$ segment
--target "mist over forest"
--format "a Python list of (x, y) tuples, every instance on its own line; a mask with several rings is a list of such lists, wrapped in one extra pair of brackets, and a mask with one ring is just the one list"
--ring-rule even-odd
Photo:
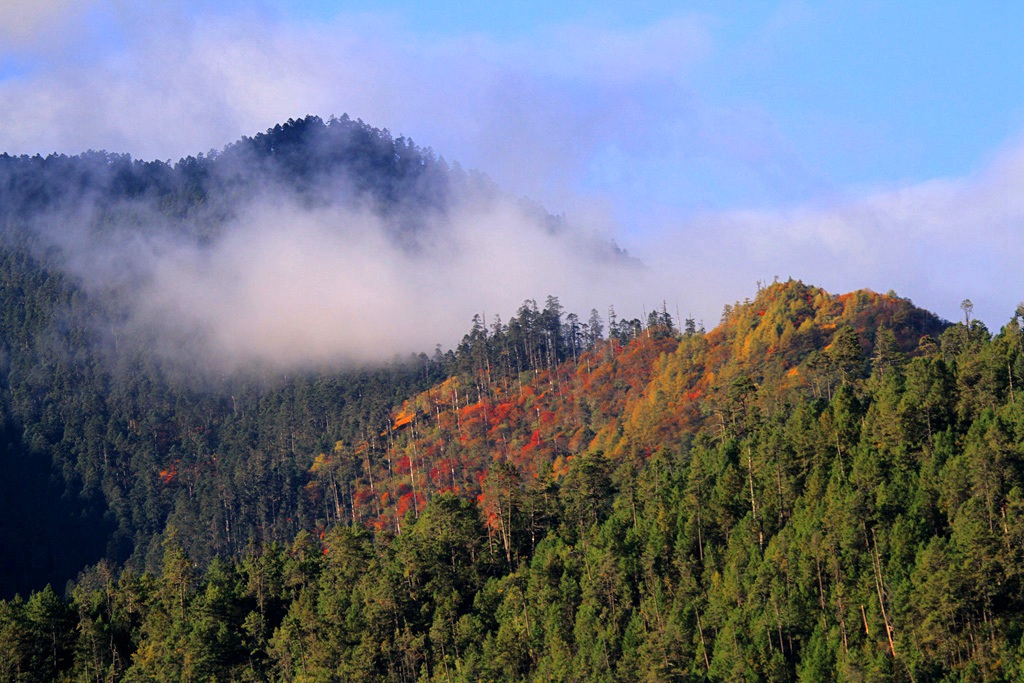
[[(67, 582), (84, 564), (101, 559), (152, 568), (157, 547), (183, 503), (161, 481), (183, 461), (231, 451), (239, 467), (250, 467), (253, 449), (275, 451), (288, 433), (288, 452), (329, 450), (341, 439), (375, 438), (396, 402), (452, 373), (463, 334), (499, 334), (510, 322), (540, 315), (537, 298), (560, 330), (564, 302), (628, 295), (644, 282), (648, 269), (610, 240), (573, 225), (527, 198), (511, 198), (480, 172), (466, 170), (405, 139), (349, 118), (308, 116), (172, 164), (94, 150), (80, 155), (0, 156), (0, 249), (3, 255), (2, 412), (9, 459), (17, 475), (8, 480), (14, 513), (2, 525), (9, 547), (31, 546), (26, 556), (8, 555), (1, 570), (7, 594)], [(282, 504), (290, 522), (267, 522), (272, 506), (261, 500), (250, 512), (264, 518), (251, 542), (286, 541), (302, 526), (294, 490)], [(547, 365), (583, 351), (588, 328), (572, 313), (575, 342), (541, 351)], [(265, 411), (292, 401), (302, 392), (302, 438), (288, 416), (267, 432)], [(279, 472), (265, 471), (243, 487), (252, 498), (285, 485)], [(308, 465), (296, 460), (287, 469), (301, 480)], [(241, 551), (237, 538), (214, 552)]]
[(1024, 680), (1024, 46), (1024, 3), (984, 0), (969, 3), (759, 2), (434, 3), (419, 1), (8, 0), (0, 4), (0, 683), (280, 682), (513, 683), (795, 682), (1004, 683)]
[[(642, 261), (609, 238), (400, 137), (357, 120), (309, 116), (174, 163), (103, 152), (0, 157), (0, 501), (0, 680), (94, 680), (404, 681), (640, 680), (1018, 680), (1024, 673), (1024, 400), (1024, 304), (991, 331), (964, 298), (955, 324), (890, 291), (834, 293), (795, 279), (757, 278), (748, 298), (724, 305), (717, 321), (701, 321), (671, 298), (643, 299), (685, 260), (699, 258), (701, 239)], [(796, 235), (831, 234), (844, 249), (843, 232), (796, 214), (784, 229)], [(724, 240), (742, 229), (726, 221), (712, 226)]]
[(286, 368), (373, 362), (454, 345), (473, 315), (508, 316), (525, 300), (557, 292), (567, 303), (587, 309), (636, 299), (650, 273), (607, 238), (551, 214), (529, 199), (506, 196), (483, 174), (449, 165), (431, 151), (347, 117), (325, 121), (315, 117), (294, 120), (206, 155), (189, 156), (174, 164), (97, 151), (70, 157), (3, 157), (3, 204), (9, 227), (4, 240), (18, 239), (42, 262), (67, 274), (114, 316), (100, 325), (108, 337), (143, 335), (147, 346), (176, 361), (226, 370), (259, 363)]

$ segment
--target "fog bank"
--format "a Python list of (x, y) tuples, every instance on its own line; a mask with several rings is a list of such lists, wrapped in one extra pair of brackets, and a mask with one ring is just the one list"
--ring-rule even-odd
[(508, 319), (527, 298), (542, 303), (547, 295), (558, 295), (564, 307), (585, 317), (594, 306), (604, 314), (610, 304), (622, 306), (641, 300), (653, 274), (602, 236), (565, 225), (554, 229), (534, 211), (508, 197), (459, 199), (447, 213), (429, 221), (410, 237), (378, 214), (345, 206), (309, 206), (284, 190), (269, 189), (220, 229), (210, 244), (176, 237), (166, 226), (120, 227), (100, 235), (87, 232), (81, 210), (64, 218), (47, 238), (60, 249), (62, 263), (94, 295), (116, 291), (127, 316), (121, 327), (152, 340), (161, 356), (190, 365), (229, 371), (253, 365), (286, 369), (328, 365), (383, 362), (400, 355), (453, 348), (469, 329), (473, 315)]

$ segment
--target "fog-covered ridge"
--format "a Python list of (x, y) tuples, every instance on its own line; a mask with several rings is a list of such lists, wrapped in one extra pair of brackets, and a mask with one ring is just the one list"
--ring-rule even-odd
[(170, 162), (137, 160), (123, 154), (91, 152), (76, 156), (0, 156), (0, 202), (8, 244), (20, 244), (81, 283), (87, 292), (114, 298), (121, 336), (141, 335), (167, 355), (230, 369), (256, 362), (286, 367), (369, 361), (455, 344), (466, 321), (475, 314), (510, 314), (523, 300), (558, 291), (567, 303), (583, 309), (615, 302), (643, 281), (644, 271), (609, 240), (576, 227), (528, 199), (508, 197), (482, 173), (466, 171), (405, 139), (344, 116), (326, 121), (312, 116), (286, 123), (216, 150)]

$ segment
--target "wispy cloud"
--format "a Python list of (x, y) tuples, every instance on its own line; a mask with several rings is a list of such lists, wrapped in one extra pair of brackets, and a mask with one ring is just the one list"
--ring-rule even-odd
[[(138, 158), (172, 159), (217, 147), (293, 117), (347, 113), (430, 146), (451, 160), (486, 171), (511, 192), (527, 194), (580, 224), (596, 226), (651, 264), (644, 278), (610, 278), (619, 294), (599, 275), (578, 264), (572, 249), (533, 232), (517, 230), (509, 215), (464, 217), (456, 233), (469, 244), (479, 228), (489, 242), (470, 252), (496, 277), (507, 262), (506, 286), (490, 288), (471, 264), (443, 257), (428, 265), (392, 262), (383, 246), (377, 272), (364, 273), (364, 279), (396, 277), (376, 305), (350, 311), (377, 325), (371, 311), (437, 305), (437, 316), (396, 315), (428, 326), (417, 344), (442, 342), (440, 328), (463, 330), (467, 312), (508, 313), (526, 296), (580, 294), (577, 308), (654, 305), (665, 299), (712, 324), (723, 303), (750, 295), (757, 279), (794, 276), (840, 291), (865, 286), (902, 293), (950, 318), (963, 297), (973, 298), (978, 316), (997, 325), (1021, 298), (1021, 185), (1024, 145), (1012, 145), (980, 173), (869, 190), (836, 188), (794, 146), (770, 111), (760, 108), (755, 96), (726, 103), (709, 101), (695, 76), (717, 50), (714, 18), (682, 14), (630, 28), (576, 22), (548, 26), (527, 37), (501, 40), (478, 34), (428, 39), (395, 16), (346, 14), (315, 24), (254, 14), (196, 14), (118, 4), (115, 49), (51, 58), (0, 82), (0, 149), (15, 153), (75, 152), (90, 148), (129, 152)], [(217, 292), (208, 305), (242, 311), (218, 278), (227, 273), (244, 285), (250, 278), (229, 239), (201, 262), (187, 252), (151, 271), (170, 297), (177, 271)], [(324, 215), (268, 218), (261, 211), (250, 218), (267, 245), (291, 235), (297, 250), (323, 232)], [(63, 4), (18, 5), (27, 13), (10, 29), (30, 41)], [(322, 304), (340, 311), (357, 283), (330, 285)], [(254, 259), (264, 282), (286, 279), (287, 263)], [(402, 278), (411, 273), (432, 284), (436, 294), (425, 302)], [(339, 262), (325, 272), (359, 272), (360, 264)], [(266, 221), (281, 227), (287, 218), (295, 223), (294, 232), (275, 232)], [(290, 314), (267, 294), (268, 311)], [(334, 247), (309, 253), (314, 264), (322, 253), (344, 253)], [(436, 329), (429, 325), (450, 312), (453, 319)], [(750, 49), (769, 49), (774, 43), (765, 39)], [(530, 248), (516, 241), (528, 236), (537, 241)], [(287, 240), (274, 251), (284, 260)], [(182, 290), (185, 300), (204, 298)], [(310, 340), (321, 333), (307, 325)]]
[(54, 35), (70, 30), (71, 25), (95, 3), (87, 0), (3, 0), (0, 4), (0, 43), (7, 49), (24, 49), (37, 47), (45, 36), (52, 47)]
[(612, 145), (636, 154), (652, 149), (666, 118), (689, 117), (693, 102), (685, 93), (686, 72), (710, 49), (710, 37), (701, 18), (682, 16), (624, 31), (579, 24), (554, 25), (527, 39), (502, 42), (478, 35), (428, 39), (389, 15), (344, 15), (316, 24), (240, 14), (186, 16), (165, 8), (145, 11), (126, 9), (116, 15), (116, 48), (41, 63), (27, 74), (0, 82), (0, 148), (17, 153), (103, 149), (129, 152), (138, 157), (172, 159), (223, 145), (292, 117), (347, 113), (430, 145), (467, 165), (485, 169), (505, 185), (542, 200), (571, 202), (595, 156)]
[(940, 179), (865, 192), (855, 197), (828, 198), (782, 210), (738, 210), (712, 213), (669, 224), (647, 259), (658, 264), (658, 272), (670, 272), (664, 254), (686, 255), (677, 265), (699, 276), (694, 281), (712, 283), (708, 294), (721, 302), (747, 297), (753, 280), (796, 277), (838, 292), (863, 287), (884, 291), (891, 289), (950, 319), (956, 319), (958, 304), (967, 297), (974, 301), (976, 315), (996, 329), (1012, 316), (1016, 303), (1024, 300), (1024, 275), (1018, 265), (1024, 256), (1024, 197), (1018, 189), (1024, 185), (1024, 144), (1009, 146), (978, 173), (960, 178)]
[(125, 313), (124, 332), (142, 334), (162, 355), (190, 366), (232, 370), (255, 364), (280, 368), (385, 361), (394, 356), (456, 346), (476, 313), (491, 323), (497, 314), (507, 320), (527, 298), (542, 302), (549, 293), (559, 296), (568, 310), (586, 313), (590, 308), (643, 301), (652, 272), (618, 253), (601, 236), (567, 226), (554, 232), (532, 211), (510, 198), (481, 197), (468, 189), (445, 215), (416, 232), (417, 248), (410, 249), (383, 217), (345, 206), (311, 208), (291, 191), (270, 185), (208, 244), (175, 237), (177, 231), (153, 229), (162, 219), (156, 210), (134, 202), (126, 213), (142, 218), (143, 230), (131, 223), (92, 233), (87, 207), (74, 206), (69, 215), (50, 216), (41, 233), (51, 254), (56, 247), (64, 267), (96, 295), (117, 289)]

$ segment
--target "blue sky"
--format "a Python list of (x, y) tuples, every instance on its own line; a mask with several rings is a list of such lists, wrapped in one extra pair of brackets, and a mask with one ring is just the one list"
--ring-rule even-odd
[[(429, 38), (452, 39), (479, 34), (495, 41), (543, 40), (562, 27), (580, 23), (613, 31), (634, 32), (676, 16), (690, 17), (708, 41), (684, 72), (675, 74), (692, 96), (707, 106), (754, 118), (755, 133), (768, 129), (778, 140), (777, 164), (788, 154), (791, 177), (784, 187), (760, 187), (753, 197), (742, 188), (700, 187), (701, 166), (720, 167), (724, 159), (698, 159), (697, 169), (665, 169), (697, 185), (693, 200), (674, 190), (675, 179), (659, 183), (659, 201), (683, 204), (705, 201), (721, 206), (749, 203), (762, 197), (767, 204), (812, 196), (828, 186), (862, 186), (960, 175), (982, 168), (992, 154), (1024, 131), (1024, 2), (689, 2), (683, 15), (677, 2), (552, 3), (548, 2), (479, 3), (476, 7), (418, 2), (314, 2), (297, 9), (289, 2), (273, 5), (281, 15), (314, 20), (335, 17), (339, 6), (352, 13), (391, 13), (399, 24)], [(677, 105), (678, 90), (670, 87), (661, 103), (656, 79), (644, 93), (651, 110), (665, 117), (654, 123), (666, 125)], [(681, 166), (679, 157), (651, 150), (647, 160)], [(602, 175), (596, 171), (587, 179), (600, 185)], [(770, 168), (753, 168), (754, 173), (771, 175)]]
[(1024, 165), (1024, 6), (1022, 2), (513, 2), (460, 5), (406, 1), (217, 3), (45, 2), (13, 1), (0, 34), (0, 149), (15, 153), (75, 152), (94, 147), (165, 160), (217, 147), (290, 117), (349, 113), (488, 173), (504, 186), (609, 235), (664, 273), (650, 299), (673, 298), (713, 322), (723, 303), (753, 294), (756, 280), (794, 276), (839, 292), (861, 287), (895, 291), (952, 319), (961, 300), (971, 297), (981, 318), (998, 328), (1024, 297), (1021, 275)]

